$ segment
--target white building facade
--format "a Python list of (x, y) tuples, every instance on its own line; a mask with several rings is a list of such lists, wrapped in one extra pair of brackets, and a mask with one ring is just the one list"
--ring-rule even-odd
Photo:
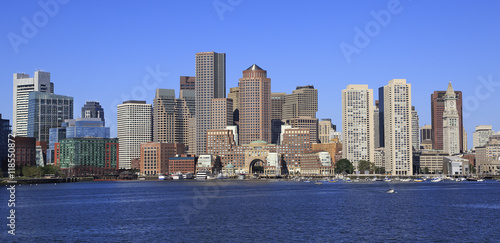
[(452, 155), (459, 154), (460, 150), (461, 143), (460, 138), (459, 117), (456, 105), (456, 95), (454, 91), (450, 81), (444, 98), (445, 102), (445, 108), (443, 114), (443, 149), (445, 153)]

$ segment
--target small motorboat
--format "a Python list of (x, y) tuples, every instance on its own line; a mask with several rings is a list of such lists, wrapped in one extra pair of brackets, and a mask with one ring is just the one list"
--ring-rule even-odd
[(478, 179), (477, 182), (484, 182), (484, 179)]
[(417, 178), (413, 181), (416, 182), (423, 182), (424, 180), (420, 178)]
[(387, 193), (395, 193), (395, 190), (394, 189), (390, 189), (385, 192)]
[(315, 183), (315, 185), (323, 185), (323, 183), (322, 183), (318, 181), (318, 182)]

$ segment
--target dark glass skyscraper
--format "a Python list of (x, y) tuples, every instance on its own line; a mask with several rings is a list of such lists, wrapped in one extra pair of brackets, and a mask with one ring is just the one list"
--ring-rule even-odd
[(105, 120), (104, 115), (104, 111), (99, 102), (95, 101), (87, 101), (83, 107), (82, 108), (81, 118), (100, 118), (103, 122), (103, 127), (105, 124), (104, 125)]

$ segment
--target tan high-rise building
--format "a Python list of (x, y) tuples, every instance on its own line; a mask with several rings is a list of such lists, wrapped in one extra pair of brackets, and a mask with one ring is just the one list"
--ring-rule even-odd
[(187, 76), (180, 76), (180, 90), (195, 90), (195, 77)]
[(411, 84), (407, 83), (405, 79), (394, 79), (389, 81), (389, 84), (383, 87), (384, 101), (384, 126), (385, 162), (387, 166), (385, 171), (393, 173), (391, 175), (413, 175), (412, 139), (411, 132), (412, 132), (411, 101)]
[(189, 128), (188, 135), (188, 142), (186, 148), (186, 153), (188, 154), (192, 154), (192, 155), (196, 154), (196, 118), (194, 117), (188, 119), (188, 127)]
[(225, 53), (205, 52), (196, 53), (196, 82), (195, 86), (196, 96), (196, 151), (198, 155), (206, 153), (206, 132), (210, 129), (211, 123), (211, 101), (215, 98), (225, 98), (226, 86), (226, 66), (225, 61), (226, 57)]
[(158, 142), (162, 142), (175, 143), (175, 101), (176, 103), (175, 95), (175, 91), (172, 89), (157, 89), (155, 97), (153, 101), (153, 141)]
[(346, 89), (342, 90), (342, 130), (343, 134), (342, 151), (342, 156), (352, 162), (355, 170), (357, 170), (358, 162), (362, 160), (372, 162), (374, 162), (375, 139), (374, 134), (373, 90), (368, 88), (368, 85), (347, 85)]
[(240, 128), (239, 135), (240, 144), (248, 144), (253, 141), (263, 140), (271, 144), (271, 79), (267, 77), (267, 72), (255, 64), (243, 71), (243, 78), (239, 79), (240, 96), (239, 123)]
[(318, 139), (320, 143), (330, 143), (330, 134), (333, 132), (335, 132), (334, 126), (331, 121), (331, 119), (323, 119), (319, 121), (318, 126)]
[(117, 136), (119, 140), (119, 165), (121, 169), (131, 169), (131, 160), (140, 157), (140, 144), (152, 141), (152, 105), (148, 104), (144, 101), (126, 101), (117, 106)]
[(230, 88), (230, 93), (228, 94), (228, 98), (233, 100), (233, 112), (237, 109), (239, 109), (239, 103), (240, 95), (239, 91), (240, 91), (239, 87), (234, 87)]
[(181, 90), (178, 99), (175, 98), (175, 91), (172, 89), (157, 89), (155, 99), (154, 97), (153, 118), (153, 141), (158, 142), (178, 143), (189, 144), (189, 119), (195, 117), (195, 92), (192, 90)]
[(280, 93), (271, 93), (272, 111), (271, 119), (274, 120), (282, 120), (283, 118), (283, 106), (285, 103), (285, 101), (286, 93), (282, 92)]
[(224, 129), (228, 126), (233, 124), (233, 102), (231, 99), (225, 98), (215, 98), (217, 99), (212, 99), (211, 113), (211, 128), (209, 129)]
[(291, 94), (287, 94), (285, 98), (285, 102), (283, 105), (283, 110), (282, 119), (289, 119), (301, 117), (309, 117), (316, 118), (316, 113), (318, 109), (318, 91), (311, 84), (306, 86), (298, 86)]

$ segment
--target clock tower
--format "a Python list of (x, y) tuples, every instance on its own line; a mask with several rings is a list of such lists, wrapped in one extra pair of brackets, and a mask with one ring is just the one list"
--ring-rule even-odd
[(456, 105), (457, 98), (450, 81), (448, 87), (446, 93), (444, 97), (445, 107), (443, 114), (443, 149), (445, 153), (452, 155), (460, 153), (460, 140), (459, 121), (459, 117)]

